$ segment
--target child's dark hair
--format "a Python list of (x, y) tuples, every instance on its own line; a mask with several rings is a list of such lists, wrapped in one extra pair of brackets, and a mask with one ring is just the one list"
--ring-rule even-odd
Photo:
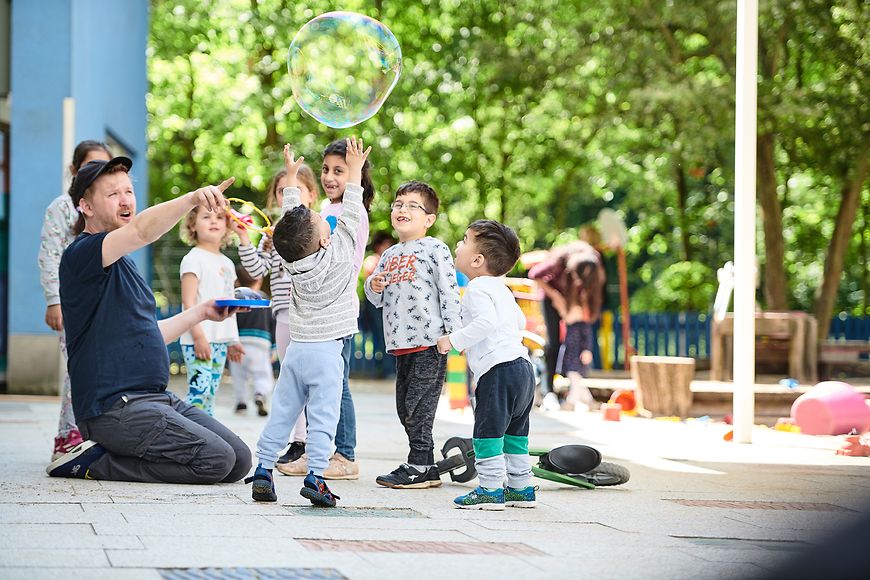
[(372, 236), (372, 240), (370, 246), (371, 251), (376, 251), (378, 247), (386, 243), (392, 245), (396, 243), (395, 239), (391, 233), (386, 231), (377, 231)]
[(439, 208), (440, 202), (439, 198), (435, 190), (425, 182), (414, 180), (400, 185), (396, 192), (395, 197), (397, 200), (400, 196), (412, 193), (418, 193), (421, 197), (424, 203), (426, 212), (432, 214), (437, 214)]
[(237, 279), (240, 286), (245, 287), (250, 287), (256, 283), (256, 279), (253, 278), (244, 267), (242, 264), (238, 263), (234, 265)]
[(312, 218), (313, 212), (300, 204), (284, 214), (275, 227), (272, 238), (275, 249), (285, 262), (294, 262), (317, 252), (319, 245), (316, 228)]
[(109, 157), (110, 159), (114, 156), (106, 143), (94, 140), (83, 140), (75, 148), (72, 156), (71, 165), (77, 170), (80, 168), (88, 154), (93, 151), (103, 150)]
[[(372, 165), (367, 158), (363, 165), (361, 175), (361, 185), (363, 189), (363, 205), (368, 212), (375, 193), (375, 189), (371, 177), (371, 171)], [(336, 155), (344, 159), (346, 158), (347, 146), (345, 139), (338, 139), (329, 144), (323, 151), (324, 160), (328, 155)]]
[(468, 229), (474, 232), (476, 248), (485, 258), (488, 272), (494, 276), (501, 276), (508, 273), (515, 265), (519, 259), (521, 253), (520, 244), (517, 236), (511, 228), (499, 222), (492, 220), (478, 220), (469, 225)]

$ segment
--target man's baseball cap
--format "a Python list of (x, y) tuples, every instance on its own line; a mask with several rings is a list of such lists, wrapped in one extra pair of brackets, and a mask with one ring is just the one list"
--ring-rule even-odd
[(108, 161), (100, 160), (91, 161), (79, 169), (73, 180), (72, 187), (72, 199), (74, 206), (78, 207), (79, 203), (87, 190), (94, 182), (98, 177), (108, 172), (113, 168), (119, 165), (123, 165), (128, 172), (132, 168), (133, 162), (129, 157), (119, 156)]

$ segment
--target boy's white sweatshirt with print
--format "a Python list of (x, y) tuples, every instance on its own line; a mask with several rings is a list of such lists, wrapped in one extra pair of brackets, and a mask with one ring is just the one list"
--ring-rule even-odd
[[(383, 307), (385, 343), (388, 351), (435, 345), (439, 337), (452, 332), (460, 327), (460, 299), (453, 258), (447, 245), (438, 239), (428, 236), (423, 238), (393, 245), (384, 252), (373, 274), (365, 282), (365, 292), (368, 300), (377, 307)], [(387, 272), (387, 285), (382, 293), (373, 292), (370, 279), (381, 272)]]

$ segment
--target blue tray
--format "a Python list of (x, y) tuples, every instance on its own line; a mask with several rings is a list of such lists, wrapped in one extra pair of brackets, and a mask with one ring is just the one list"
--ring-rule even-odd
[(267, 308), (271, 306), (270, 300), (260, 299), (219, 299), (214, 303), (219, 307), (234, 307), (257, 308)]

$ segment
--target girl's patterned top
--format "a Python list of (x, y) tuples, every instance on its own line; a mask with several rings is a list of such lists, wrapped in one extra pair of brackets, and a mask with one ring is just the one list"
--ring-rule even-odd
[(38, 261), (40, 272), (40, 280), (48, 307), (60, 303), (59, 278), (59, 270), (61, 257), (64, 251), (74, 239), (72, 230), (78, 218), (78, 214), (69, 195), (64, 193), (53, 200), (47, 208), (41, 232), (41, 240)]

